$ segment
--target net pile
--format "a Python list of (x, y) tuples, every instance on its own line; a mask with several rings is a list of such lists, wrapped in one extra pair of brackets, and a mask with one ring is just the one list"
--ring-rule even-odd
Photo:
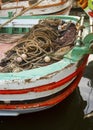
[(65, 54), (74, 46), (77, 34), (77, 32), (76, 25), (70, 21), (68, 22), (58, 19), (47, 19), (43, 20), (40, 20), (38, 24), (33, 26), (29, 32), (30, 33), (24, 34), (26, 35), (19, 40), (17, 45), (15, 46), (10, 50), (6, 52), (6, 57), (1, 60), (0, 65), (0, 72), (17, 72), (25, 70), (27, 70), (44, 66), (54, 63), (62, 59), (64, 55)]

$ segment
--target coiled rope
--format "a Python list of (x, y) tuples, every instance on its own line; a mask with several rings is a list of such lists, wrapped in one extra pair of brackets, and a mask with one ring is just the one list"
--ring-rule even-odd
[[(64, 40), (71, 38), (70, 33), (74, 34), (72, 36), (73, 38), (68, 42), (69, 46), (69, 50), (71, 44), (72, 46), (75, 39), (76, 33), (76, 29), (74, 24), (64, 23), (65, 22), (58, 20), (60, 19), (55, 19), (51, 20), (42, 20), (38, 22), (40, 23), (36, 25), (32, 28), (31, 28), (30, 32), (25, 35), (21, 40), (19, 40), (18, 44), (6, 53), (6, 57), (1, 61), (0, 66), (1, 66), (5, 67), (1, 69), (1, 72), (18, 72), (24, 70), (28, 70), (30, 69), (39, 67), (48, 65), (53, 63), (62, 59), (63, 55), (63, 51), (61, 56), (57, 56), (55, 55), (58, 50), (62, 48), (62, 46), (65, 46), (65, 41), (67, 47), (67, 41)], [(66, 25), (62, 28), (60, 32), (58, 28), (60, 24), (61, 26)], [(69, 36), (66, 36), (66, 32), (67, 34)], [(63, 39), (63, 43), (61, 42)], [(71, 30), (72, 28), (73, 30), (73, 31)], [(68, 33), (67, 31), (68, 29)], [(66, 52), (66, 49), (65, 50)]]

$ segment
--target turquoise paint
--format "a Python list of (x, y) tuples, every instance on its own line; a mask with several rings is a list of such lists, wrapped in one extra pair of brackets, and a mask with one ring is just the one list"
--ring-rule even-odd
[(90, 49), (85, 46), (80, 47), (82, 46), (77, 46), (72, 49), (74, 50), (72, 50), (66, 55), (63, 57), (71, 59), (73, 62), (78, 62), (84, 55), (89, 54), (91, 53)]
[(23, 71), (16, 73), (0, 73), (0, 80), (7, 80), (20, 79), (24, 79), (37, 78), (45, 76), (54, 72), (59, 71), (63, 69), (67, 66), (72, 63), (74, 63), (71, 59), (65, 58), (60, 61), (50, 65), (34, 69)]
[(92, 42), (93, 44), (93, 33), (89, 33), (84, 39), (83, 41), (86, 47), (89, 47)]
[(13, 29), (14, 28), (10, 27), (7, 29), (8, 33), (8, 34), (12, 34), (13, 33)]
[(87, 54), (93, 54), (93, 49), (91, 48), (90, 47), (92, 42), (93, 44), (93, 33), (89, 33), (88, 35), (87, 33), (87, 37), (86, 35), (82, 41), (82, 44), (84, 45), (76, 46), (66, 55), (64, 56), (66, 57), (73, 60), (73, 61), (77, 61), (82, 58), (82, 56), (86, 55)]
[[(61, 15), (45, 15), (41, 16), (19, 16), (15, 19), (41, 19), (50, 18), (48, 19), (54, 18), (68, 20), (72, 20), (78, 22), (76, 21), (80, 19), (80, 18), (75, 16), (71, 16)], [(0, 17), (0, 19), (7, 19), (8, 21), (9, 17)]]

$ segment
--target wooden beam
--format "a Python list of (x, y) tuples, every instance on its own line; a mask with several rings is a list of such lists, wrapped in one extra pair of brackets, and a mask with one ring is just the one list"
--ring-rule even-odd
[(35, 7), (43, 1), (45, 0), (41, 0), (32, 5), (27, 8), (21, 12), (10, 19), (1, 25), (0, 24), (0, 28), (1, 28), (13, 20), (19, 16), (23, 15), (24, 13), (28, 11), (34, 7)]

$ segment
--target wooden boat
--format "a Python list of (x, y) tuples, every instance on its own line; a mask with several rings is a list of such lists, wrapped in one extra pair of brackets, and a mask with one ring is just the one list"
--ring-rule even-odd
[[(78, 42), (83, 42), (83, 44), (76, 44), (71, 50), (66, 53), (60, 61), (51, 64), (46, 66), (18, 72), (9, 72), (5, 73), (1, 72), (0, 75), (0, 115), (9, 115), (15, 116), (24, 113), (28, 113), (43, 110), (52, 107), (60, 102), (70, 95), (76, 88), (82, 76), (85, 67), (87, 62), (88, 56), (93, 51), (92, 48), (91, 41), (93, 41), (93, 33), (90, 33), (81, 41), (78, 36), (77, 41)], [(14, 33), (14, 29), (19, 31), (15, 33), (22, 33), (25, 29), (25, 32), (35, 24), (37, 24), (39, 20), (46, 19), (56, 19), (61, 19), (65, 21), (70, 21), (76, 24), (80, 18), (75, 16), (60, 16), (56, 15), (52, 16), (53, 15), (49, 16), (45, 15), (47, 16), (33, 16), (29, 17), (25, 16), (21, 16), (15, 19), (8, 24), (6, 25), (2, 28), (0, 30), (1, 35), (5, 35), (5, 32), (10, 33)], [(8, 44), (3, 41), (3, 43), (0, 43), (0, 52), (3, 52), (3, 53), (0, 53), (0, 57), (4, 57), (3, 56), (4, 50), (5, 49), (7, 48)], [(0, 24), (2, 24), (7, 21), (8, 17), (0, 17)], [(81, 35), (81, 31), (79, 31), (79, 35)]]
[(71, 8), (72, 2), (72, 0), (34, 0), (18, 1), (18, 0), (15, 2), (16, 1), (10, 2), (2, 3), (0, 12), (0, 16), (7, 16), (9, 15), (8, 12), (12, 12), (13, 14), (14, 15), (19, 13), (20, 12), (24, 11), (26, 9), (30, 9), (23, 14), (24, 15), (39, 15), (54, 14), (65, 14), (65, 15), (69, 14), (69, 12)]

